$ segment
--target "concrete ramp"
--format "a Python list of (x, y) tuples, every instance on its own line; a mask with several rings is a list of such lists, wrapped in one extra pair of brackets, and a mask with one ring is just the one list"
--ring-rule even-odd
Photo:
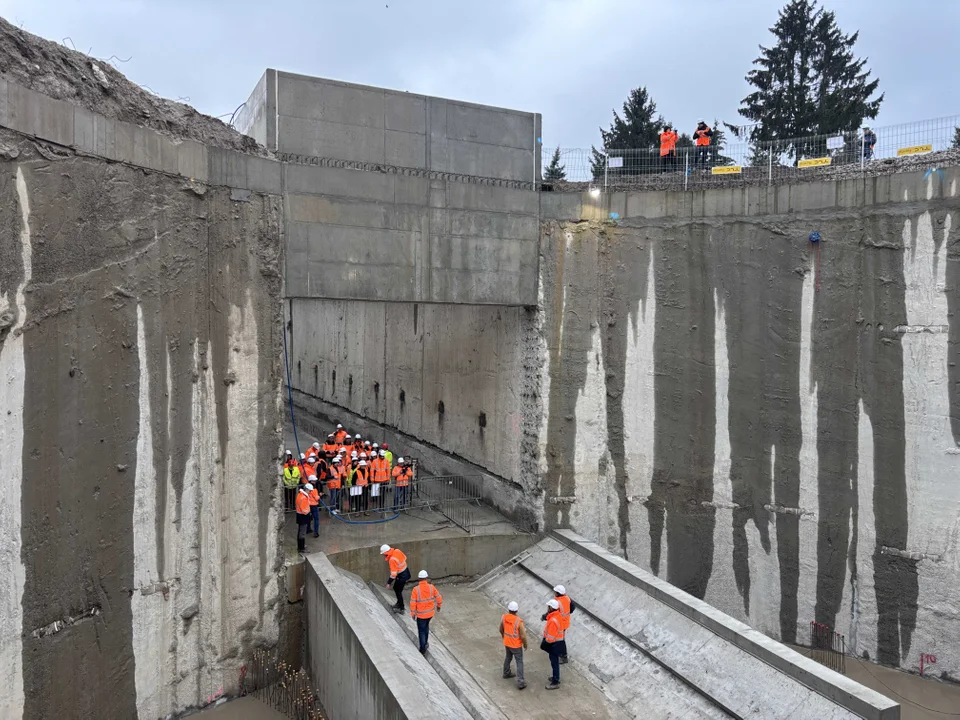
[(541, 616), (555, 584), (562, 583), (580, 608), (574, 618), (568, 638), (571, 663), (632, 717), (752, 717), (821, 720), (864, 718), (883, 720), (900, 718), (898, 704), (804, 657), (571, 532), (561, 530), (531, 548), (527, 558), (483, 586), (482, 591), (500, 606), (516, 599), (530, 631), (539, 634), (542, 630)]

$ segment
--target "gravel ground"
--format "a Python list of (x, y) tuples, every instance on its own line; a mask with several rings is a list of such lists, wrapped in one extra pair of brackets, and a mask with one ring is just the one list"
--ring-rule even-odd
[(156, 130), (175, 137), (192, 139), (209, 145), (253, 154), (266, 155), (266, 150), (249, 137), (239, 133), (220, 120), (201, 114), (189, 105), (164, 99), (133, 83), (108, 63), (26, 32), (0, 18), (0, 74), (13, 82), (53, 98), (65, 100), (105, 116)]

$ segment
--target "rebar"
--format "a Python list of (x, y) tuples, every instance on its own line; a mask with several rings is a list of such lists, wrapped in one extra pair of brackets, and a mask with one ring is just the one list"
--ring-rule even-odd
[(250, 694), (268, 706), (293, 720), (323, 720), (317, 691), (313, 688), (308, 675), (303, 669), (296, 669), (263, 650), (256, 650), (249, 664), (241, 669), (241, 690), (246, 694)]

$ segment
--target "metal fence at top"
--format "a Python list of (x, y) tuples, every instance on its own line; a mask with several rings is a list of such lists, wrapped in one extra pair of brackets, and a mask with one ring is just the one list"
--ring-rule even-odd
[[(767, 142), (730, 141), (730, 133), (725, 130), (723, 139), (706, 147), (677, 147), (673, 153), (662, 155), (659, 146), (625, 150), (561, 149), (559, 162), (565, 175), (562, 181), (542, 180), (543, 189), (579, 184), (594, 188), (636, 186), (654, 189), (700, 189), (714, 185), (778, 183), (833, 176), (842, 177), (884, 173), (960, 160), (960, 115), (898, 125), (797, 138), (779, 139)], [(545, 178), (555, 150), (543, 147), (542, 165)]]

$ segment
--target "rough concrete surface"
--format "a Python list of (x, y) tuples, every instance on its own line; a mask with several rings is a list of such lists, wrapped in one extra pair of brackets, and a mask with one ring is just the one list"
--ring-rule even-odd
[(265, 154), (265, 150), (250, 137), (234, 130), (220, 120), (202, 114), (186, 104), (165, 99), (127, 79), (107, 60), (96, 58), (26, 32), (0, 18), (0, 75), (46, 96), (66, 101), (107, 117), (146, 127), (180, 138), (189, 138), (208, 145), (257, 154)]
[(198, 704), (216, 691), (235, 692), (240, 664), (252, 648), (277, 645), (280, 606), (279, 499), (275, 484), (280, 366), (280, 198), (250, 192), (238, 203), (227, 188), (203, 188), (164, 174), (49, 149), (3, 129), (4, 160), (0, 161), (1, 304), (11, 320), (0, 335), (0, 365), (3, 369), (4, 431), (0, 575), (14, 580), (5, 584), (0, 655), (11, 672), (12, 691), (0, 701), (4, 717), (157, 717)]

